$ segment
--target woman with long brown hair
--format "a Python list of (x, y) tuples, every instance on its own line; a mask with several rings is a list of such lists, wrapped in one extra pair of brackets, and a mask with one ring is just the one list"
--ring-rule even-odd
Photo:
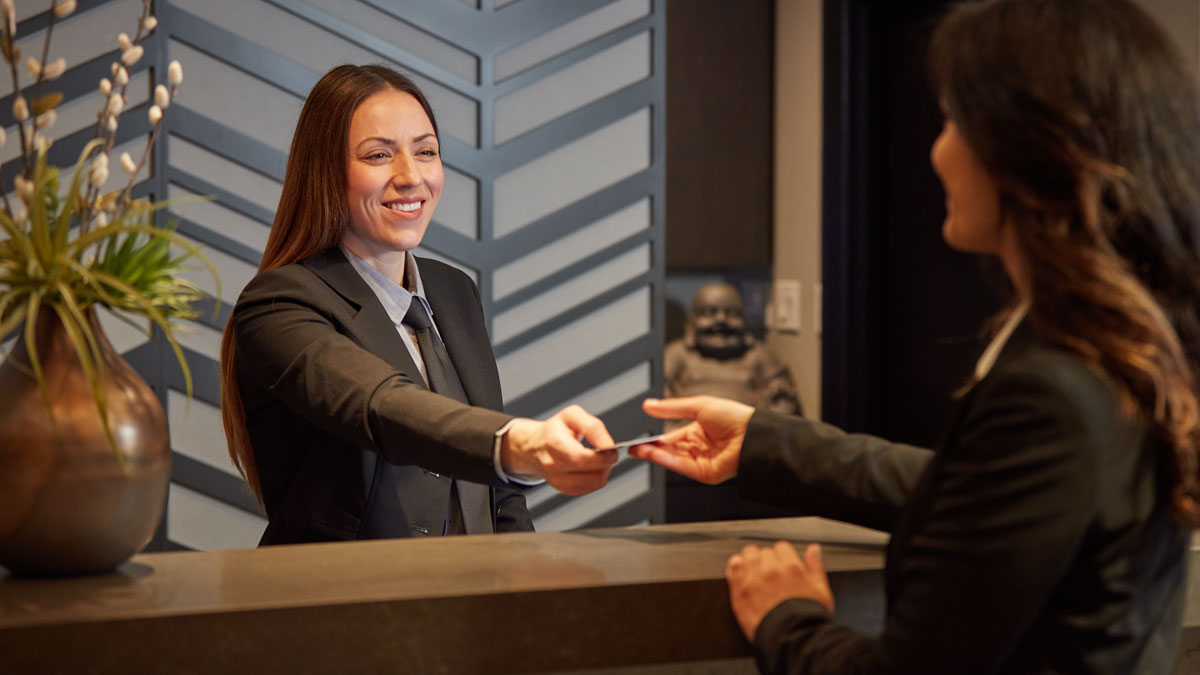
[(1195, 79), (1161, 29), (1129, 0), (987, 0), (956, 5), (934, 31), (930, 69), (947, 121), (930, 154), (948, 201), (942, 236), (952, 248), (999, 258), (1015, 291), (937, 453), (709, 397), (645, 402), (650, 415), (696, 420), (658, 444), (635, 447), (632, 453), (708, 483), (738, 475), (742, 495), (890, 531), (885, 580), (887, 614), (882, 636), (864, 636), (832, 622), (833, 595), (815, 545), (801, 554), (784, 542), (768, 548), (747, 547), (727, 563), (732, 608), (765, 673), (1170, 673), (1178, 655), (1188, 532), (1200, 522), (1200, 414), (1196, 376), (1200, 356), (1200, 108)]
[(279, 205), (257, 275), (240, 295), (222, 339), (222, 413), (231, 457), (266, 510), (269, 522), (261, 544), (531, 530), (531, 520), (518, 484), (546, 481), (563, 492), (579, 494), (602, 487), (617, 454), (584, 448), (579, 437), (602, 449), (613, 444), (602, 422), (573, 405), (542, 423), (501, 414), (500, 384), (475, 285), (464, 273), (437, 261), (414, 256), (440, 198), (444, 181), (436, 122), (428, 100), (409, 78), (381, 65), (335, 67), (315, 84), (304, 104), (294, 134)]

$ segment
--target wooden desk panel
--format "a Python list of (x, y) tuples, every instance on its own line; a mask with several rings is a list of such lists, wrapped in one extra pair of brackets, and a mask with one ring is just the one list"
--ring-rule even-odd
[(821, 541), (838, 601), (839, 620), (866, 630), (877, 630), (883, 613), (879, 583), (885, 534), (812, 517), (589, 530), (574, 532), (305, 545), (246, 550), (140, 555), (112, 574), (66, 579), (0, 578), (0, 672), (252, 672), (257, 674), (311, 672), (515, 673), (699, 661), (747, 656), (749, 650), (730, 615), (723, 573), (726, 558), (748, 543)]

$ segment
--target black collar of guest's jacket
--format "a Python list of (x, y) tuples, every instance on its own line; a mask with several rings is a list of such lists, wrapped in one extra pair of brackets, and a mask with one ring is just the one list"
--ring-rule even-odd
[(1033, 325), (1031, 317), (1026, 314), (1012, 332), (1002, 348), (991, 370), (1018, 357), (1032, 347), (1047, 341)]

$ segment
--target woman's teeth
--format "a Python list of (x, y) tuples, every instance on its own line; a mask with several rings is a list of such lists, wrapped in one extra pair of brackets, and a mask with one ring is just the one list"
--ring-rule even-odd
[(422, 202), (416, 201), (417, 202), (406, 203), (394, 202), (385, 204), (386, 207), (392, 210), (404, 212), (411, 212), (420, 208)]

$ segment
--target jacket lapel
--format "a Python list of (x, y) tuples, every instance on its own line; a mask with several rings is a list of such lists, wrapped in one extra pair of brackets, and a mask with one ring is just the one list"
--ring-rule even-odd
[(450, 280), (442, 278), (443, 270), (421, 258), (419, 263), (427, 299), (433, 312), (433, 319), (470, 404), (499, 410), (500, 401), (489, 392), (486, 379), (478, 375), (483, 372), (480, 362), (481, 354), (491, 358), (490, 342), (487, 335), (479, 330), (470, 319), (468, 303), (475, 300), (469, 297), (463, 298), (446, 291), (455, 287)]
[(315, 273), (357, 310), (348, 328), (353, 332), (355, 340), (365, 349), (378, 356), (402, 372), (413, 382), (424, 386), (424, 381), (406, 346), (402, 342), (391, 319), (374, 293), (336, 246), (305, 260), (303, 264)]

